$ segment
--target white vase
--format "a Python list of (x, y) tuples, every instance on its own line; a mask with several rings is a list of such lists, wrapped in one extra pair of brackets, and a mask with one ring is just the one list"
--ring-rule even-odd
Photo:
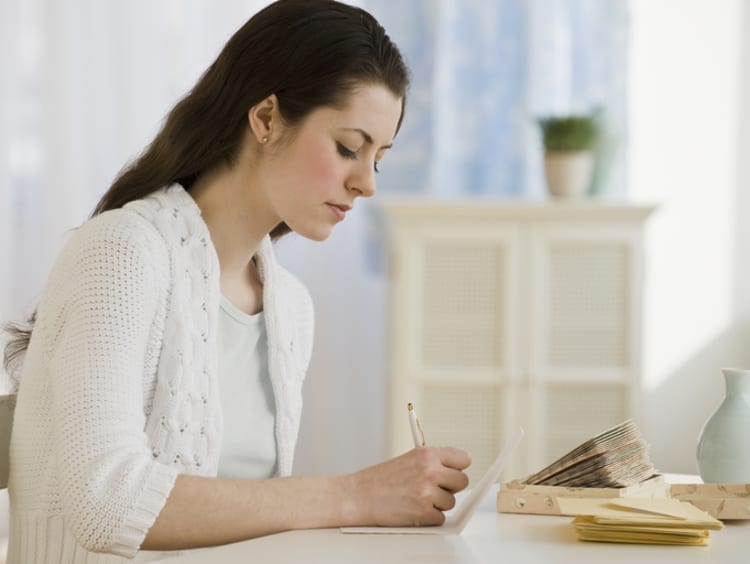
[(725, 380), (726, 392), (724, 400), (705, 424), (700, 434), (697, 449), (697, 459), (700, 475), (704, 482), (731, 483), (750, 483), (750, 370), (743, 369), (726, 368), (722, 370)]
[(545, 174), (550, 194), (555, 197), (562, 198), (579, 198), (585, 195), (590, 185), (593, 171), (594, 159), (592, 152), (588, 151), (566, 151), (562, 152), (545, 152)]

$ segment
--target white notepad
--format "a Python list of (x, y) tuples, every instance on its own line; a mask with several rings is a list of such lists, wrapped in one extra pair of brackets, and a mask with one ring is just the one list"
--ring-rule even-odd
[(523, 437), (523, 429), (519, 427), (505, 445), (494, 462), (476, 486), (471, 491), (464, 501), (457, 507), (441, 526), (407, 527), (345, 527), (340, 529), (344, 533), (393, 534), (439, 534), (443, 535), (460, 534), (468, 523), (478, 506), (491, 487), (498, 479), (501, 471), (513, 451)]

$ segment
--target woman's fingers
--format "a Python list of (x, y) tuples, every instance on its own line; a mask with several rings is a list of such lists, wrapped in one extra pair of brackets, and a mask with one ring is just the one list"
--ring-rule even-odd
[(451, 447), (417, 447), (416, 452), (417, 456), (422, 456), (423, 475), (426, 480), (432, 479), (432, 483), (450, 492), (456, 493), (466, 488), (469, 482), (468, 477), (463, 471), (471, 462), (470, 456), (463, 450)]
[(437, 509), (441, 511), (447, 511), (451, 509), (455, 506), (455, 497), (452, 493), (441, 488), (438, 488), (433, 497), (433, 506)]
[(467, 487), (469, 482), (468, 476), (463, 471), (446, 468), (438, 484), (441, 488), (449, 492), (454, 493), (461, 491)]
[(445, 521), (445, 516), (442, 510), (439, 510), (438, 508), (434, 508), (428, 512), (424, 515), (424, 519), (420, 519), (414, 522), (414, 526), (438, 526), (442, 525)]
[(447, 467), (462, 470), (468, 467), (471, 463), (471, 457), (467, 452), (461, 449), (453, 447), (438, 447), (434, 449), (438, 452), (441, 463)]

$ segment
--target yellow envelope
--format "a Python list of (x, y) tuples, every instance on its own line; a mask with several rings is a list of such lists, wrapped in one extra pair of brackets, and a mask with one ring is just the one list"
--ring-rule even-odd
[(679, 535), (667, 533), (635, 532), (605, 531), (578, 531), (578, 538), (583, 541), (606, 542), (640, 544), (652, 544), (686, 546), (707, 546), (709, 540), (707, 531), (703, 531), (701, 535), (691, 536)]
[(602, 524), (618, 524), (665, 527), (674, 527), (718, 530), (723, 528), (723, 524), (712, 516), (689, 503), (667, 498), (644, 499), (626, 498), (603, 499), (599, 498), (561, 498), (557, 500), (563, 513), (574, 515), (591, 516), (590, 521)]

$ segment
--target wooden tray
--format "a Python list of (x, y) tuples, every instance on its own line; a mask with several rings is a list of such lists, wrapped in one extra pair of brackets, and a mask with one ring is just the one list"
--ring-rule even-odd
[(743, 519), (750, 519), (750, 484), (690, 483), (692, 484), (671, 484), (670, 489), (670, 496), (683, 501), (688, 501), (718, 519), (724, 520)]
[(497, 495), (497, 510), (501, 513), (513, 513), (555, 515), (567, 515), (561, 511), (556, 499), (560, 497), (595, 498), (614, 498), (623, 497), (646, 498), (664, 498), (669, 497), (669, 485), (665, 483), (663, 475), (656, 475), (640, 483), (632, 486), (617, 488), (593, 488), (532, 485), (525, 485), (516, 480), (502, 484)]

